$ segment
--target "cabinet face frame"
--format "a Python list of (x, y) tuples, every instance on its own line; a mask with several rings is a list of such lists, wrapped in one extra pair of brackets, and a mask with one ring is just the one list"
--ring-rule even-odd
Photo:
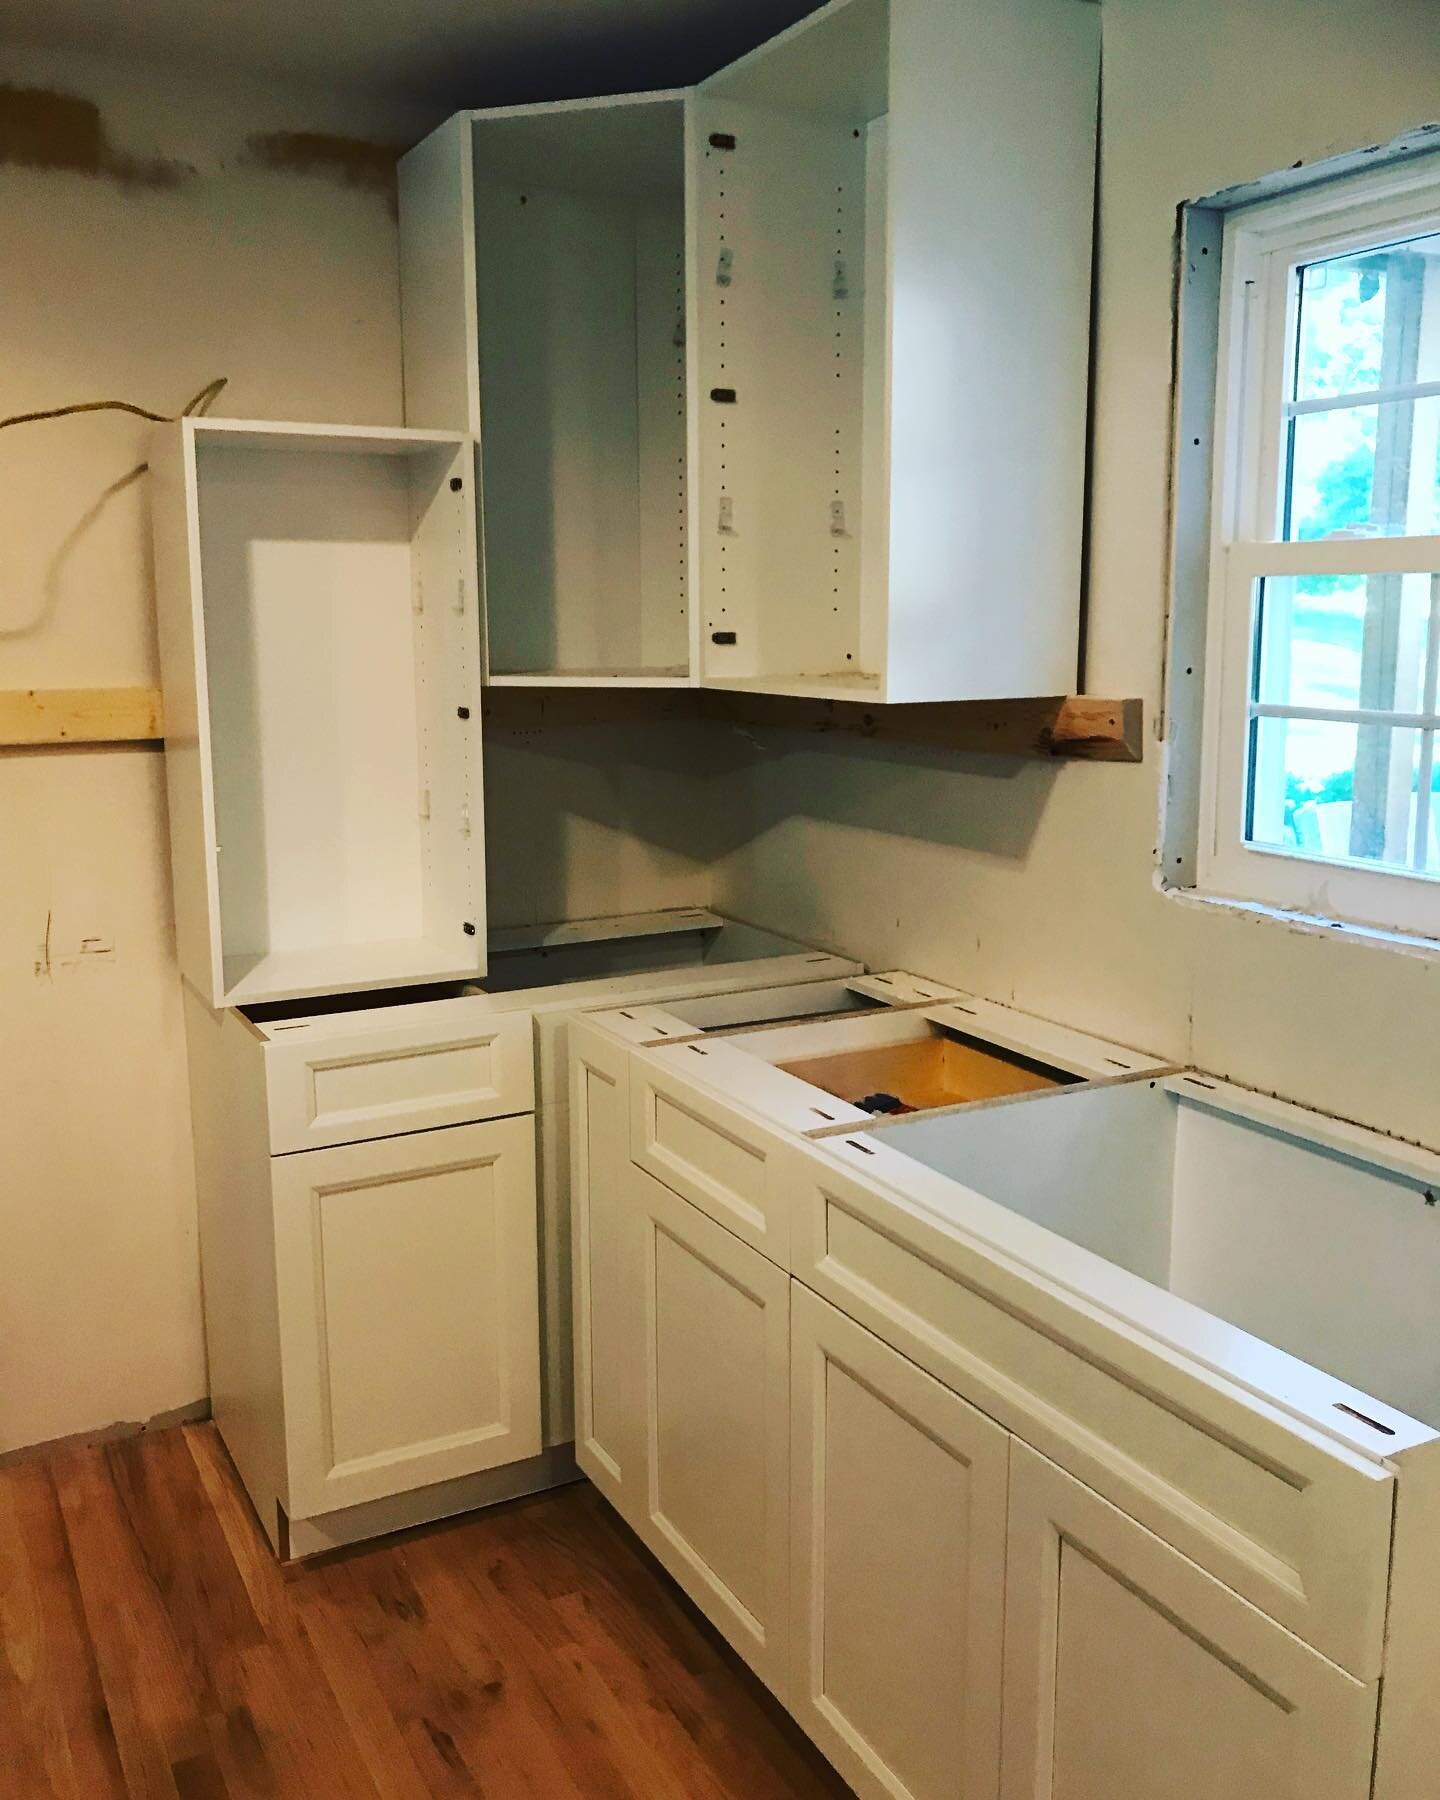
[[(318, 1515), (532, 1457), (541, 1451), (533, 1119), (522, 1116), (272, 1158), (276, 1268), (288, 1459), (287, 1511), (296, 1518)], [(333, 1361), (344, 1339), (391, 1331), (397, 1359), (405, 1343), (405, 1319), (372, 1317), (364, 1323), (343, 1317), (355, 1296), (345, 1296), (337, 1326), (329, 1320), (326, 1281), (325, 1203), (355, 1195), (383, 1196), (386, 1186), (471, 1175), (474, 1205), (490, 1203), (489, 1252), (496, 1260), (488, 1269), (493, 1318), (480, 1322), (487, 1335), (495, 1389), (474, 1395), (476, 1414), (467, 1425), (347, 1458), (336, 1448), (335, 1383), (348, 1377)], [(468, 1328), (456, 1289), (463, 1272), (450, 1269), (447, 1302), (456, 1308), (448, 1335), (459, 1339)], [(464, 1388), (471, 1372), (464, 1361), (451, 1369), (435, 1368), (415, 1378)], [(451, 1249), (416, 1238), (417, 1247), (443, 1266)]]
[[(861, 1793), (887, 1796), (894, 1800), (934, 1800), (956, 1793), (978, 1800), (998, 1794), (1006, 1520), (1010, 1438), (1004, 1429), (796, 1281), (792, 1286), (792, 1711), (831, 1760)], [(954, 1610), (962, 1611), (959, 1690), (935, 1696), (937, 1711), (960, 1720), (958, 1755), (935, 1771), (936, 1786), (912, 1787), (867, 1736), (864, 1714), (849, 1716), (828, 1691), (826, 1519), (832, 1504), (854, 1510), (862, 1503), (843, 1493), (845, 1473), (829, 1443), (829, 1383), (832, 1371), (850, 1379), (876, 1405), (891, 1411), (918, 1444), (928, 1440), (964, 1468), (968, 1500), (963, 1574), (957, 1591), (933, 1594), (932, 1642), (954, 1627)], [(925, 1562), (929, 1545), (901, 1545), (898, 1553)]]
[[(642, 1171), (631, 1168), (634, 1202), (643, 1235), (646, 1507), (641, 1536), (725, 1638), (782, 1701), (788, 1698), (790, 1675), (790, 1281), (785, 1272)], [(758, 1390), (736, 1396), (729, 1391), (733, 1372), (722, 1363), (709, 1362), (686, 1371), (706, 1384), (714, 1411), (734, 1431), (742, 1421), (734, 1406), (754, 1403), (744, 1426), (761, 1437), (758, 1461), (760, 1537), (741, 1547), (755, 1560), (761, 1611), (745, 1604), (722, 1568), (714, 1568), (669, 1510), (665, 1475), (667, 1383), (662, 1315), (665, 1299), (661, 1262), (668, 1249), (691, 1260), (694, 1268), (757, 1308)], [(717, 1487), (709, 1498), (719, 1513), (727, 1510), (727, 1495)]]
[[(1312, 1650), (1159, 1539), (1038, 1453), (1018, 1442), (1013, 1446), (1006, 1584), (1003, 1769), (1002, 1800), (1082, 1800), (1113, 1789), (1095, 1785), (1095, 1772), (1078, 1771), (1075, 1785), (1054, 1784), (1065, 1680), (1081, 1683), (1080, 1709), (1093, 1716), (1102, 1709), (1083, 1694), (1084, 1666), (1061, 1667), (1066, 1558), (1079, 1558), (1118, 1595), (1135, 1596), (1184, 1643), (1210, 1657), (1271, 1709), (1263, 1723), (1209, 1719), (1204, 1735), (1232, 1742), (1250, 1730), (1258, 1763), (1245, 1792), (1281, 1800), (1364, 1800), (1370, 1789), (1378, 1683), (1358, 1681)], [(1169, 1771), (1165, 1794), (1183, 1794), (1185, 1772)], [(1292, 1777), (1283, 1791), (1261, 1780), (1279, 1768)], [(1187, 1703), (1177, 1661), (1177, 1683), (1169, 1699), (1177, 1708)]]

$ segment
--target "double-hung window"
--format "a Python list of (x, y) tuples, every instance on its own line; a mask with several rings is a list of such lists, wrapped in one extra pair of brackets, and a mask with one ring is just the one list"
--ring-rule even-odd
[(1231, 213), (1224, 234), (1200, 841), (1202, 890), (1334, 918), (1440, 938), (1440, 211), (1440, 159), (1427, 159)]

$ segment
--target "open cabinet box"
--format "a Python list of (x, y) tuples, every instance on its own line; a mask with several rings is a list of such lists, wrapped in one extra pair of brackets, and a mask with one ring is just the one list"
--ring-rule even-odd
[(1099, 22), (1080, 1), (836, 0), (692, 90), (458, 114), (401, 161), (400, 184), (406, 415), (411, 424), (473, 431), (481, 440), (489, 681), (501, 685), (699, 685), (786, 695), (915, 702), (1069, 694), (1076, 678), (1089, 343), (1090, 266)]
[[(982, 1236), (1011, 1222), (972, 1197), (981, 1196), (1044, 1232), (1024, 1234), (1025, 1255), (1058, 1266), (1073, 1245), (1140, 1280), (1111, 1287), (1109, 1302), (1242, 1380), (1302, 1404), (1318, 1424), (1383, 1449), (1408, 1417), (1440, 1431), (1440, 1358), (1431, 1341), (1440, 1300), (1440, 1157), (1193, 1072), (1070, 1095), (1044, 1107), (1024, 1102), (931, 1119), (895, 1120), (877, 1127), (865, 1147), (884, 1151), (883, 1180), (903, 1178), (902, 1158), (946, 1179), (923, 1187), (923, 1198)], [(1377, 1403), (1285, 1369), (1294, 1357)], [(852, 1165), (875, 1160), (842, 1139), (832, 1146)], [(1270, 1365), (1243, 1333), (1289, 1354)], [(1070, 1266), (1070, 1279), (1109, 1275), (1086, 1260)], [(1239, 1329), (1219, 1338), (1201, 1316)]]
[(456, 434), (187, 418), (157, 433), (151, 460), (177, 942), (182, 973), (213, 1007), (456, 978), (484, 972), (485, 946), (479, 673), (472, 487), (467, 443)]
[(459, 114), (409, 154), (400, 165), (406, 417), (479, 436), (487, 678), (494, 685), (677, 685), (690, 679), (687, 286), (685, 278), (685, 95), (660, 93)]

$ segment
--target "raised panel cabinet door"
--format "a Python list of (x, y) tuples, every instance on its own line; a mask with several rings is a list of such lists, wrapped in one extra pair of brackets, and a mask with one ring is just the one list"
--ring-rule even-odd
[(541, 1450), (533, 1121), (522, 1117), (294, 1154), (272, 1159), (290, 1515), (301, 1519), (522, 1460)]
[(1377, 1687), (1351, 1677), (1055, 1464), (1017, 1441), (1012, 1450), (1001, 1788), (1004, 1800), (1313, 1800), (1360, 1800), (1369, 1793), (1377, 1705)]
[(998, 1792), (1009, 1434), (855, 1322), (796, 1283), (792, 1292), (792, 1711), (858, 1793), (904, 1800), (994, 1800)]
[(789, 1280), (784, 1272), (642, 1171), (631, 1169), (643, 1245), (647, 1503), (640, 1533), (663, 1564), (773, 1692), (785, 1699), (788, 1679), (789, 1389)]

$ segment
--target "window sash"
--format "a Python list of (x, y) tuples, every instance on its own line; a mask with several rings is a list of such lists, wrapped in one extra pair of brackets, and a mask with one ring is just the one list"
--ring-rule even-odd
[(1315, 717), (1358, 726), (1369, 723), (1419, 731), (1419, 792), (1411, 861), (1428, 839), (1431, 777), (1440, 725), (1435, 666), (1440, 631), (1430, 631), (1421, 711), (1292, 707), (1255, 700), (1252, 662), (1257, 584), (1268, 576), (1430, 574), (1440, 570), (1440, 536), (1361, 535), (1292, 541), (1282, 538), (1287, 435), (1295, 418), (1313, 412), (1440, 396), (1440, 381), (1294, 401), (1291, 380), (1300, 286), (1296, 273), (1307, 264), (1440, 231), (1440, 158), (1432, 157), (1235, 213), (1226, 223), (1215, 426), (1216, 440), (1202, 755), (1198, 887), (1216, 894), (1423, 936), (1440, 937), (1440, 881), (1430, 874), (1319, 857), (1245, 841), (1251, 737), (1256, 717)]

